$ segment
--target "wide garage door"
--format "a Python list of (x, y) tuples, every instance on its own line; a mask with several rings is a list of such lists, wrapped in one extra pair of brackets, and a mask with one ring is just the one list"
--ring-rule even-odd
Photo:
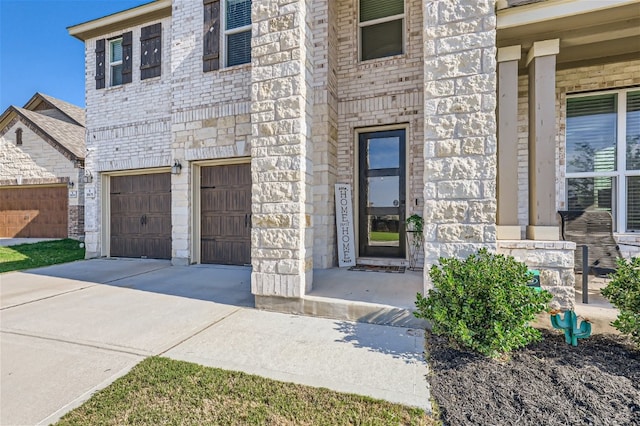
[(111, 223), (110, 255), (114, 257), (124, 257), (170, 259), (171, 255), (171, 177), (170, 173), (157, 173), (153, 174), (124, 176), (113, 176), (110, 180), (110, 199)]
[(43, 238), (66, 238), (68, 234), (68, 197), (66, 186), (51, 187), (0, 188), (0, 237)]
[(249, 264), (251, 260), (251, 233), (251, 177), (250, 164), (240, 164), (208, 167), (201, 167), (201, 263), (207, 263), (240, 265)]

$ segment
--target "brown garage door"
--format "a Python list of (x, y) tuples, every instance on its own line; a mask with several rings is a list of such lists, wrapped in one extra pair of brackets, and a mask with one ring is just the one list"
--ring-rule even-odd
[(240, 265), (249, 264), (251, 260), (250, 226), (251, 218), (251, 177), (250, 164), (201, 167), (201, 263), (210, 263)]
[(168, 172), (143, 175), (121, 176), (111, 177), (110, 186), (111, 231), (110, 246), (110, 255), (116, 257), (141, 257), (163, 259), (169, 259), (171, 255), (171, 176)]
[(0, 188), (0, 237), (45, 238), (66, 238), (68, 234), (68, 195), (66, 186), (54, 187)]

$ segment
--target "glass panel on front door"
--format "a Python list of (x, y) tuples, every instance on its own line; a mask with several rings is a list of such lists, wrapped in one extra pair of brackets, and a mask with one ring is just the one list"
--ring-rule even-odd
[(405, 130), (380, 131), (379, 132), (361, 133), (359, 139), (359, 255), (377, 257), (405, 257), (405, 148)]

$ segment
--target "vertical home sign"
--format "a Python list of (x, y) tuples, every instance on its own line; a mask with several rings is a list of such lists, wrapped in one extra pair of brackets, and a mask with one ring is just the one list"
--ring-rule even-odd
[(352, 266), (356, 265), (355, 252), (354, 230), (353, 217), (352, 194), (351, 185), (347, 184), (335, 184), (335, 191), (336, 215), (337, 239), (337, 243), (339, 267)]

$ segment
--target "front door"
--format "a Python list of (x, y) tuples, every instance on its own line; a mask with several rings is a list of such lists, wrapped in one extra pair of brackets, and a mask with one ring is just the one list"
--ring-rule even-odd
[(363, 133), (359, 134), (359, 256), (405, 258), (405, 253), (405, 160), (405, 129), (397, 130)]

